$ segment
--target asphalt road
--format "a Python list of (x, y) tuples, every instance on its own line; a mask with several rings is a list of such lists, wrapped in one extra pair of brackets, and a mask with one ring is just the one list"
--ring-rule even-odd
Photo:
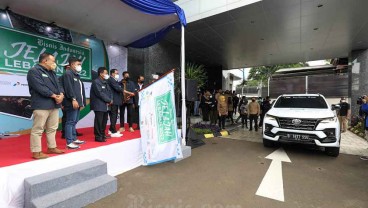
[[(255, 195), (272, 161), (264, 158), (278, 148), (264, 148), (262, 143), (224, 138), (207, 139), (205, 145), (192, 150), (192, 156), (177, 163), (166, 163), (148, 167), (140, 167), (118, 176), (118, 192), (87, 207), (162, 208), (172, 207), (185, 208), (299, 208), (368, 208), (368, 161), (361, 161), (358, 156), (340, 154), (337, 158), (326, 156), (322, 151), (292, 146), (283, 147), (292, 163), (282, 163), (282, 172), (284, 188), (284, 202)], [(255, 138), (259, 137), (258, 133), (249, 133), (249, 138)]]

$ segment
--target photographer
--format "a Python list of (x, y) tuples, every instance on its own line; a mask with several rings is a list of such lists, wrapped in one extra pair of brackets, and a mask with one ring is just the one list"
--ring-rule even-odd
[[(365, 117), (364, 121), (365, 133), (365, 138), (367, 138), (368, 136), (368, 105), (367, 100), (368, 102), (368, 96), (364, 95), (366, 96), (363, 96), (362, 103), (360, 107), (360, 111), (359, 113), (360, 115), (364, 114), (364, 119)], [(368, 160), (368, 156), (361, 156), (360, 158), (363, 160)]]

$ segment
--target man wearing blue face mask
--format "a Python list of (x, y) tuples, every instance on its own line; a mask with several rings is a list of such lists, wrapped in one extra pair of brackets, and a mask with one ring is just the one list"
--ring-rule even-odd
[(110, 107), (113, 103), (113, 95), (109, 85), (107, 81), (109, 77), (106, 67), (98, 67), (98, 77), (92, 83), (90, 94), (90, 98), (91, 104), (90, 103), (91, 110), (93, 110), (95, 114), (94, 125), (94, 133), (96, 142), (106, 142), (107, 137), (105, 134), (106, 125), (107, 125), (108, 112), (110, 109)]
[(82, 69), (81, 64), (82, 64), (81, 60), (80, 60), (75, 57), (70, 57), (69, 62), (70, 70), (67, 70), (63, 76), (63, 84), (66, 98), (64, 106), (66, 113), (65, 136), (67, 144), (67, 148), (72, 149), (78, 149), (80, 144), (86, 143), (77, 138), (76, 127), (77, 121), (78, 123), (79, 117), (80, 109), (84, 107), (86, 104), (85, 91), (83, 82), (80, 79), (80, 73)]

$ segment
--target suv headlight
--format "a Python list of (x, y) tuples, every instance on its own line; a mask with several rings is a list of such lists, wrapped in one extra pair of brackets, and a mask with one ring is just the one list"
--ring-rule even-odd
[(276, 120), (276, 117), (268, 114), (266, 114), (265, 117), (265, 119), (272, 120)]
[(331, 118), (326, 118), (321, 121), (320, 123), (328, 123), (337, 122), (337, 117), (329, 117)]

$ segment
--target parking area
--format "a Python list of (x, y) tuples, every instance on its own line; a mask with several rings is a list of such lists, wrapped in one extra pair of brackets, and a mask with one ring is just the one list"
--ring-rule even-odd
[[(237, 129), (227, 138), (214, 138), (205, 140), (206, 145), (192, 150), (192, 156), (178, 163), (166, 163), (148, 167), (140, 167), (118, 176), (119, 190), (115, 194), (89, 206), (90, 207), (180, 207), (184, 208), (197, 207), (229, 207), (238, 208), (242, 207), (263, 208), (273, 207), (308, 208), (313, 207), (328, 208), (332, 207), (361, 208), (368, 207), (368, 162), (360, 160), (357, 155), (341, 153), (338, 158), (326, 156), (323, 151), (290, 145), (272, 148), (266, 148), (261, 144), (261, 132), (252, 132), (242, 129)], [(288, 157), (290, 162), (283, 161), (280, 157)], [(362, 146), (354, 151), (365, 151)], [(341, 152), (348, 151), (344, 146)], [(277, 198), (282, 195), (284, 200)], [(365, 145), (365, 141), (360, 141)]]

